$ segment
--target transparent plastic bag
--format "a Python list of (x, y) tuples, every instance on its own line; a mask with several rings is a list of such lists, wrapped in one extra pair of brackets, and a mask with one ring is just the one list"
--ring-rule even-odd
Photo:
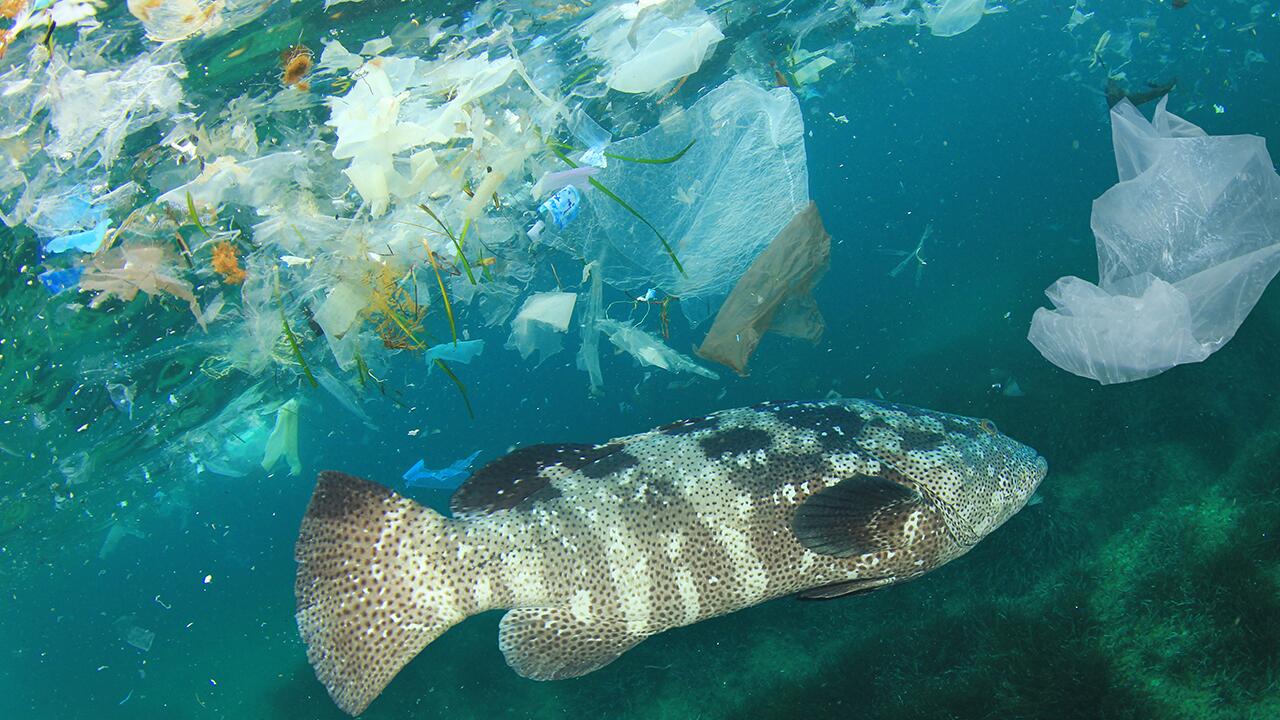
[(584, 192), (578, 219), (562, 233), (550, 234), (549, 241), (589, 260), (599, 259), (603, 282), (623, 290), (641, 292), (653, 287), (680, 298), (680, 306), (692, 323), (699, 323), (712, 313), (752, 262), (782, 228), (808, 204), (808, 182), (802, 118), (795, 96), (786, 88), (764, 89), (744, 81), (730, 80), (645, 134), (613, 143), (609, 149), (613, 155), (637, 158), (668, 158), (697, 140), (679, 160), (666, 164), (647, 164), (613, 160), (595, 176), (664, 234), (684, 268), (684, 275), (677, 269), (654, 232), (621, 205), (594, 188)]
[(1250, 135), (1212, 136), (1166, 110), (1167, 98), (1161, 100), (1150, 123), (1126, 100), (1112, 109), (1113, 138), (1120, 181), (1094, 202), (1092, 226), (1097, 242), (1100, 278), (1097, 287), (1077, 278), (1063, 278), (1047, 291), (1057, 309), (1038, 309), (1028, 339), (1055, 365), (1106, 384), (1131, 381), (1155, 375), (1176, 365), (1203, 360), (1231, 339), (1280, 267), (1280, 182), (1262, 138)]

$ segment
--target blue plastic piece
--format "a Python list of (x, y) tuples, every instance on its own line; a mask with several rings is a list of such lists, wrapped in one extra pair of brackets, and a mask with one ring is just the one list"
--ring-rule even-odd
[(540, 205), (538, 209), (547, 222), (561, 231), (577, 217), (580, 208), (581, 194), (576, 186), (569, 185), (562, 188)]
[(56, 295), (68, 289), (78, 286), (82, 273), (82, 268), (77, 266), (72, 268), (47, 270), (38, 275), (39, 279), (51, 294)]
[(72, 250), (91, 253), (97, 251), (105, 238), (105, 234), (110, 224), (110, 219), (103, 219), (92, 229), (59, 237), (49, 241), (45, 246), (45, 251), (51, 253), (60, 253)]
[(445, 490), (455, 490), (470, 474), (470, 466), (480, 453), (478, 451), (467, 457), (457, 460), (449, 466), (438, 470), (424, 468), (424, 462), (420, 460), (404, 473), (403, 477), (408, 487), (418, 487)]

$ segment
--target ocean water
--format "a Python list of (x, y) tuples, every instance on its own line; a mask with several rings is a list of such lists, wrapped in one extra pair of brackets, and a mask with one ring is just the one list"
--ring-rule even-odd
[[(1025, 0), (953, 37), (936, 37), (918, 23), (857, 29), (851, 9), (867, 3), (701, 3), (727, 37), (674, 95), (611, 93), (583, 100), (604, 125), (641, 132), (671, 103), (685, 107), (738, 72), (769, 88), (792, 43), (830, 52), (837, 64), (796, 92), (803, 117), (809, 191), (833, 239), (830, 268), (814, 294), (827, 326), (817, 344), (767, 335), (742, 378), (719, 366), (717, 382), (642, 366), (602, 341), (603, 392), (595, 396), (575, 363), (580, 327), (564, 336), (564, 349), (537, 366), (504, 346), (511, 327), (458, 300), (457, 331), (487, 346), (471, 364), (453, 364), (472, 410), (440, 369), (429, 373), (420, 352), (387, 349), (365, 328), (371, 374), (342, 367), (304, 312), (340, 268), (363, 260), (337, 239), (307, 238), (315, 274), (283, 268), (275, 306), (300, 337), (306, 368), (338, 377), (369, 422), (311, 383), (285, 344), (256, 368), (223, 368), (250, 305), (209, 270), (209, 247), (173, 265), (204, 305), (225, 294), (229, 314), (200, 331), (183, 301), (146, 296), (90, 307), (86, 293), (49, 294), (36, 274), (68, 262), (47, 256), (30, 220), (0, 230), (0, 718), (344, 718), (315, 677), (294, 620), (294, 541), (318, 470), (335, 469), (384, 483), (443, 511), (447, 491), (402, 488), (401, 474), (418, 460), (441, 468), (478, 450), (484, 463), (522, 444), (602, 441), (684, 418), (768, 400), (868, 396), (987, 419), (1049, 460), (1040, 498), (957, 561), (912, 582), (846, 599), (808, 603), (786, 598), (652, 637), (604, 669), (578, 679), (539, 684), (513, 674), (497, 649), (497, 611), (463, 621), (410, 662), (362, 717), (891, 718), (1280, 718), (1280, 402), (1280, 297), (1268, 290), (1231, 342), (1206, 360), (1133, 383), (1105, 387), (1055, 368), (1025, 339), (1032, 314), (1058, 276), (1097, 277), (1089, 205), (1116, 181), (1104, 87), (1109, 72), (1133, 87), (1178, 77), (1168, 108), (1214, 134), (1248, 133), (1280, 140), (1280, 23), (1274, 3), (1121, 1), (1077, 6), (1094, 16), (1070, 30), (1071, 4)], [(279, 98), (281, 50), (338, 39), (349, 49), (435, 16), (461, 35), (493, 6), (369, 2), (322, 7), (311, 3), (276, 4), (242, 27), (169, 45), (187, 67), (182, 102), (124, 140), (122, 159), (105, 171), (92, 161), (41, 160), (63, 127), (5, 98), (6, 151), (23, 182), (4, 175), (4, 211), (12, 216), (43, 163), (55, 163), (67, 182), (141, 183), (134, 205), (112, 213), (113, 224), (195, 174), (173, 158), (138, 164), (179, 122), (222, 126), (217, 114), (237, 97)], [(301, 108), (249, 113), (258, 145), (238, 158), (335, 143), (323, 97), (342, 93), (339, 79), (318, 73)], [(156, 49), (121, 3), (98, 10), (101, 29), (58, 28), (52, 44), (76, 61), (113, 69)], [(492, 273), (519, 275), (519, 291), (581, 291), (582, 257), (548, 248), (500, 250)], [(254, 202), (197, 213), (212, 232), (237, 229), (249, 273), (278, 265), (279, 249), (254, 240)], [(300, 475), (258, 466), (276, 404), (297, 397)], [(316, 168), (315, 196), (351, 198), (343, 218), (367, 217), (334, 163)], [(18, 35), (3, 61), (21, 79), (44, 28)], [(688, 355), (707, 328), (690, 326), (672, 306), (668, 346)], [(566, 57), (580, 53), (569, 13), (547, 38)], [(611, 317), (627, 318), (634, 290), (606, 287)], [(510, 181), (506, 213), (529, 222), (533, 206)], [(930, 225), (920, 267), (889, 275)], [(450, 325), (434, 301), (422, 331), (447, 341)], [(516, 45), (526, 51), (538, 27), (510, 14)], [(435, 293), (432, 265), (418, 258), (415, 281)], [(656, 309), (632, 317), (660, 337)]]

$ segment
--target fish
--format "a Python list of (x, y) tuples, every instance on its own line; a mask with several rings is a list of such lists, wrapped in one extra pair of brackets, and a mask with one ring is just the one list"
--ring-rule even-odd
[(1023, 507), (1047, 473), (1047, 463), (1036, 451), (999, 432), (994, 423), (882, 401), (837, 398), (821, 401), (767, 403), (666, 424), (651, 431), (594, 444), (545, 444), (522, 447), (479, 468), (451, 497), (449, 518), (372, 481), (329, 470), (320, 473), (296, 541), (296, 621), (311, 665), (339, 708), (354, 716), (364, 711), (409, 661), (446, 630), (470, 616), (493, 609), (507, 609), (499, 624), (498, 646), (515, 673), (534, 680), (570, 679), (602, 668), (650, 636), (785, 596), (817, 600), (860, 594), (914, 579), (966, 553)]

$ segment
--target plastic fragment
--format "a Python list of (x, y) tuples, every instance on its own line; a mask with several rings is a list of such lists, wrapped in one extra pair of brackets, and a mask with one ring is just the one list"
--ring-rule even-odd
[(705, 368), (672, 349), (656, 337), (633, 325), (610, 319), (602, 319), (596, 324), (615, 346), (631, 355), (642, 364), (674, 372), (684, 372), (696, 374), (713, 380), (719, 377), (715, 372)]
[(483, 352), (485, 344), (485, 340), (471, 340), (469, 341), (460, 341), (456, 344), (452, 343), (437, 344), (427, 349), (424, 354), (427, 364), (429, 374), (432, 370), (436, 359), (465, 364), (469, 364), (472, 360)]
[(468, 456), (457, 460), (448, 466), (437, 470), (428, 469), (424, 467), (424, 461), (420, 460), (402, 475), (407, 487), (413, 487), (443, 490), (455, 490), (470, 474), (470, 467), (481, 452), (477, 451)]

